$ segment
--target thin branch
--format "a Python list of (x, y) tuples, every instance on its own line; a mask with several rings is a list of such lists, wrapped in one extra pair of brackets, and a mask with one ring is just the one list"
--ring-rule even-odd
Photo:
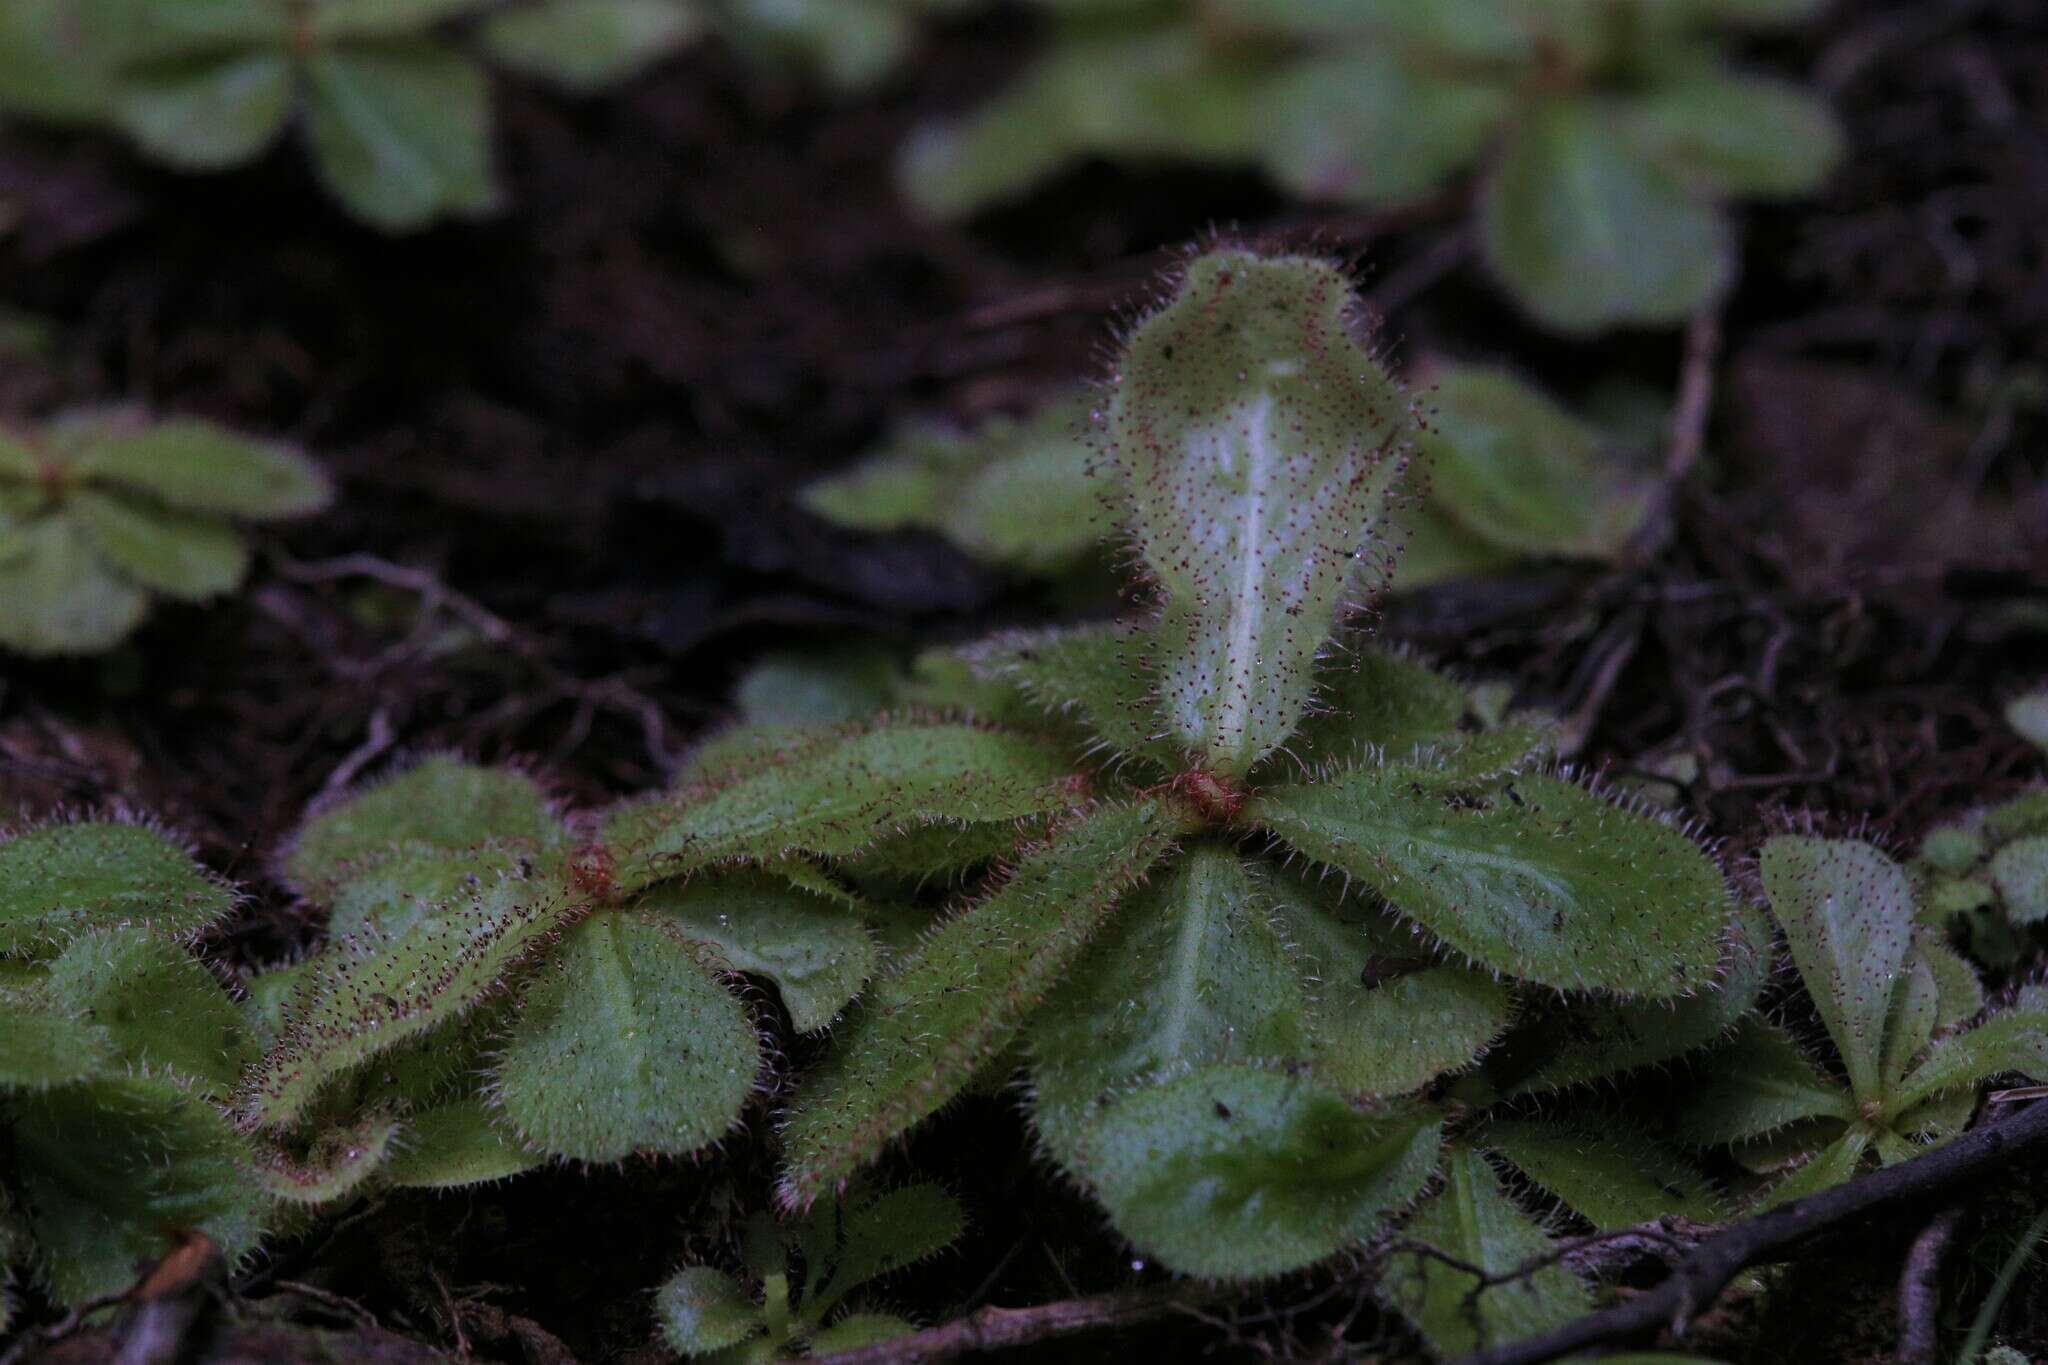
[(1618, 1344), (1667, 1328), (1681, 1337), (1689, 1320), (1710, 1305), (1737, 1272), (1764, 1261), (1803, 1240), (1877, 1208), (1930, 1195), (1985, 1172), (2048, 1140), (2048, 1103), (2036, 1103), (2009, 1118), (1975, 1130), (1924, 1155), (1793, 1202), (1733, 1226), (1702, 1243), (1663, 1282), (1625, 1302), (1581, 1318), (1556, 1331), (1484, 1350), (1465, 1358), (1459, 1365), (1537, 1365), (1604, 1346)]
[(1142, 1288), (1018, 1309), (987, 1307), (946, 1324), (898, 1338), (821, 1357), (828, 1365), (912, 1365), (953, 1359), (966, 1353), (1022, 1346), (1091, 1331), (1127, 1327), (1242, 1293), (1242, 1288), (1176, 1281)]
[(1939, 1277), (1941, 1262), (1963, 1212), (1959, 1206), (1952, 1206), (1937, 1214), (1917, 1235), (1906, 1259), (1898, 1290), (1898, 1345), (1896, 1353), (1897, 1365), (1935, 1365), (1937, 1357), (1937, 1335), (1940, 1294)]

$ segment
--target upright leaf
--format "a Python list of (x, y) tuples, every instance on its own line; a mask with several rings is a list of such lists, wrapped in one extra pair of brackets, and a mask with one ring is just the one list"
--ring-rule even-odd
[(1159, 627), (1158, 692), (1166, 725), (1217, 774), (1236, 778), (1287, 739), (1308, 707), (1314, 664), (1356, 583), (1355, 554), (1373, 541), (1403, 462), (1403, 439), (1411, 421), (1407, 400), (1350, 332), (1352, 292), (1343, 272), (1318, 260), (1219, 250), (1190, 262), (1170, 301), (1132, 331), (1120, 360), (1108, 426), (1110, 452), (1128, 497), (1130, 530), (1165, 600)]
[(1843, 1060), (1857, 1099), (1876, 1099), (1883, 1089), (1880, 1066), (1895, 990), (1911, 944), (1915, 909), (1910, 883), (1900, 867), (1875, 847), (1856, 841), (1780, 836), (1765, 843), (1760, 860), (1763, 889), (1790, 947), (1801, 976)]
[(1697, 1146), (1732, 1143), (1772, 1134), (1804, 1120), (1819, 1118), (1850, 1120), (1855, 1116), (1855, 1100), (1836, 1082), (1820, 1073), (1782, 1030), (1759, 1019), (1752, 1019), (1730, 1045), (1714, 1053), (1702, 1066), (1699, 1082), (1692, 1089), (1689, 1106), (1678, 1122), (1679, 1137)]
[(1002, 1049), (1088, 944), (1124, 895), (1164, 855), (1173, 831), (1156, 804), (1101, 809), (1079, 819), (1025, 859), (995, 895), (944, 923), (896, 973), (876, 983), (845, 1030), (841, 1046), (800, 1093), (782, 1134), (790, 1165), (782, 1185), (784, 1202), (806, 1206), (872, 1159), (884, 1143), (936, 1110), (964, 1086), (978, 1065)]
[(483, 71), (468, 58), (431, 42), (388, 42), (372, 46), (338, 46), (315, 52), (309, 62), (309, 134), (316, 168), (324, 182), (355, 215), (386, 232), (414, 231), (447, 214), (476, 215), (494, 207), (497, 195), (490, 164), (488, 88)]
[(106, 1031), (123, 1063), (149, 1071), (169, 1070), (213, 1097), (225, 1097), (256, 1054), (236, 1006), (202, 965), (182, 950), (139, 929), (99, 931), (74, 938), (50, 966), (49, 990)]

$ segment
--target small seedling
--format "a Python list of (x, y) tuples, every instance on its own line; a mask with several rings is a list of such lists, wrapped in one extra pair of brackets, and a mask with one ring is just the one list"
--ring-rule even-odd
[[(2038, 787), (1928, 833), (1909, 869), (1917, 884), (1923, 921), (1936, 928), (1959, 927), (1973, 956), (1990, 965), (2008, 967), (2023, 957), (2026, 933), (2048, 919), (2048, 790)], [(2048, 754), (2048, 693), (2035, 692), (2016, 698), (2006, 709), (2007, 720), (2020, 735)]]
[[(1502, 368), (1433, 362), (1419, 369), (1425, 417), (1414, 438), (1419, 457), (1411, 481), (1422, 490), (1394, 514), (1407, 536), (1395, 591), (1509, 567), (1529, 558), (1613, 559), (1637, 531), (1646, 503), (1646, 479), (1616, 452), (1629, 446), (1628, 438), (1601, 430)], [(1083, 587), (1110, 578), (1102, 537), (1118, 516), (1114, 480), (1104, 477), (1088, 434), (1095, 395), (1085, 391), (1055, 399), (1024, 420), (996, 418), (969, 433), (922, 427), (905, 432), (851, 471), (810, 486), (803, 499), (810, 510), (840, 525), (873, 532), (920, 528), (938, 532), (981, 562), (1023, 574), (1059, 578)]]
[(253, 1181), (252, 1156), (221, 1105), (255, 1052), (237, 1007), (185, 945), (232, 910), (234, 893), (193, 866), (189, 856), (157, 831), (132, 823), (95, 821), (30, 828), (0, 843), (0, 1152), (0, 1272), (25, 1265), (58, 1303), (72, 1304), (121, 1289), (168, 1248), (165, 1228), (196, 1227), (233, 1259), (254, 1248), (271, 1208)]
[[(810, 1207), (1016, 1046), (1028, 1059), (1033, 1120), (1049, 1155), (1096, 1193), (1125, 1237), (1175, 1270), (1221, 1277), (1276, 1274), (1369, 1235), (1422, 1190), (1438, 1162), (1442, 1115), (1403, 1096), (1471, 1064), (1514, 1016), (1513, 982), (1670, 1001), (1713, 982), (1729, 912), (1720, 873), (1681, 832), (1536, 769), (1545, 731), (1524, 719), (1477, 725), (1464, 689), (1416, 663), (1356, 645), (1339, 623), (1393, 555), (1382, 537), (1416, 418), (1351, 332), (1351, 295), (1343, 274), (1315, 260), (1222, 250), (1191, 261), (1160, 308), (1130, 334), (1106, 409), (1104, 453), (1159, 608), (1150, 620), (990, 642), (964, 656), (977, 675), (955, 693), (961, 703), (1083, 761), (1053, 827), (1009, 859), (984, 895), (928, 932), (862, 1000), (821, 1072), (802, 1086), (784, 1127), (787, 1204)], [(722, 823), (700, 806), (606, 827), (624, 880), (721, 851)], [(890, 772), (813, 847), (859, 870), (870, 858), (903, 856), (875, 836), (928, 823)], [(1401, 917), (1333, 894), (1353, 880)], [(1338, 884), (1305, 882), (1284, 864), (1304, 859)]]
[(1173, 157), (1261, 166), (1282, 186), (1304, 197), (1379, 204), (1421, 198), (1467, 167), (1484, 166), (1475, 194), (1480, 244), (1494, 271), (1536, 319), (1565, 332), (1675, 321), (1722, 289), (1735, 267), (1732, 234), (1719, 206), (1730, 197), (1780, 197), (1813, 189), (1835, 161), (1840, 138), (1824, 105), (1786, 82), (1732, 72), (1723, 65), (1717, 30), (1797, 20), (1815, 7), (1807, 0), (1632, 0), (1595, 4), (1414, 3), (1410, 0), (1182, 0), (1172, 4), (1107, 8), (1047, 4), (1056, 14), (1050, 49), (1017, 82), (961, 122), (925, 128), (904, 151), (903, 182), (913, 200), (935, 214), (958, 215), (1011, 195), (1081, 156)]
[(741, 1242), (742, 1261), (758, 1292), (713, 1266), (695, 1265), (681, 1270), (656, 1290), (656, 1312), (665, 1342), (681, 1354), (732, 1363), (780, 1361), (799, 1353), (825, 1355), (895, 1338), (915, 1330), (915, 1325), (891, 1314), (866, 1311), (840, 1312), (849, 1295), (894, 1272), (938, 1254), (958, 1239), (966, 1227), (958, 1202), (936, 1185), (918, 1184), (882, 1192), (858, 1190), (842, 1201), (828, 1201), (783, 1228), (762, 1214), (747, 1223)]
[(740, 971), (775, 981), (794, 1027), (807, 1032), (827, 1026), (874, 968), (876, 948), (840, 890), (802, 867), (729, 871), (681, 883), (621, 885), (603, 848), (578, 839), (524, 774), (436, 758), (309, 818), (284, 861), (284, 874), (312, 901), (330, 907), (327, 948), (254, 988), (275, 1007), (274, 1042), (242, 1088), (243, 1123), (282, 1145), (308, 1190), (340, 1191), (335, 1165), (312, 1152), (337, 1125), (371, 1135), (350, 1144), (349, 1192), (371, 1173), (362, 1163), (381, 1119), (396, 1122), (381, 1178), (404, 1185), (447, 1186), (512, 1175), (551, 1156), (610, 1163), (640, 1152), (684, 1154), (719, 1139), (734, 1125), (764, 1066), (757, 1026), (728, 983)]
[(1959, 1133), (1971, 1115), (1977, 1085), (2004, 1072), (2048, 1077), (2048, 1015), (2023, 1006), (1981, 1018), (1985, 998), (1975, 970), (1922, 923), (1908, 873), (1878, 849), (1861, 842), (1787, 836), (1769, 840), (1761, 855), (1761, 882), (1799, 975), (1840, 1061), (1840, 1078), (1815, 1066), (1784, 1028), (1752, 1020), (1732, 1045), (1708, 1059), (1679, 1133), (1697, 1146), (1731, 1145), (1758, 1170), (1777, 1175), (1763, 1202), (1775, 1205), (1847, 1180), (1870, 1159), (1889, 1165)]
[(302, 515), (326, 505), (330, 489), (318, 469), (301, 455), (191, 418), (149, 422), (129, 412), (93, 412), (61, 417), (34, 430), (0, 431), (0, 644), (32, 654), (81, 653), (107, 649), (136, 628), (155, 594), (181, 601), (203, 601), (234, 590), (246, 575), (250, 550), (232, 523)]

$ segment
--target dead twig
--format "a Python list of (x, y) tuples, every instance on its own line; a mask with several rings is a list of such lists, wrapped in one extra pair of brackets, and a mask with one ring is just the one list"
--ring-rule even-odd
[(912, 1365), (953, 1359), (966, 1353), (1018, 1347), (1091, 1331), (1127, 1327), (1178, 1312), (1187, 1311), (1242, 1290), (1199, 1283), (1180, 1281), (1018, 1309), (987, 1307), (943, 1325), (898, 1338), (821, 1357), (831, 1365)]
[(1938, 1214), (1917, 1234), (1906, 1259), (1898, 1290), (1898, 1365), (1933, 1365), (1937, 1357), (1937, 1322), (1940, 1305), (1939, 1274), (1942, 1259), (1963, 1212), (1960, 1207), (1949, 1207)]
[(1878, 1208), (1934, 1194), (1993, 1169), (2048, 1140), (2048, 1103), (2036, 1103), (2007, 1119), (1975, 1129), (1941, 1148), (1772, 1210), (1735, 1225), (1701, 1243), (1663, 1282), (1625, 1302), (1578, 1319), (1558, 1330), (1468, 1355), (1459, 1365), (1536, 1365), (1636, 1339), (1665, 1327), (1681, 1337), (1691, 1317), (1710, 1306), (1734, 1275), (1804, 1240)]

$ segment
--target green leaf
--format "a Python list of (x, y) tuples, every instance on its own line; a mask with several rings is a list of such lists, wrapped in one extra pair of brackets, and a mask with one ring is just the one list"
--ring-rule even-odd
[(2014, 1010), (1993, 1016), (1975, 1029), (1951, 1036), (1934, 1045), (1920, 1065), (1884, 1095), (1883, 1116), (1893, 1118), (1938, 1093), (1975, 1085), (2003, 1073), (2016, 1072), (2036, 1081), (2048, 1076), (2048, 1014), (2025, 1010)]
[(1007, 820), (1064, 809), (1075, 800), (1072, 769), (1058, 749), (1034, 740), (956, 722), (885, 723), (869, 730), (793, 737), (789, 746), (755, 771), (712, 789), (686, 789), (672, 796), (623, 806), (604, 822), (603, 837), (616, 856), (616, 881), (630, 891), (719, 862), (741, 858), (764, 860), (800, 852), (842, 856), (858, 854), (886, 832), (932, 823)]
[(115, 573), (98, 552), (83, 528), (69, 516), (47, 515), (10, 526), (0, 523), (11, 546), (0, 550), (0, 643), (29, 655), (80, 654), (105, 651), (131, 633), (147, 611), (148, 598), (141, 589)]
[(400, 1188), (450, 1189), (500, 1181), (543, 1165), (546, 1158), (524, 1150), (499, 1125), (480, 1099), (461, 1099), (433, 1107), (410, 1116), (404, 1126), (401, 1149), (383, 1169), (385, 1182)]
[(1173, 831), (1155, 804), (1105, 808), (1079, 818), (1022, 860), (1009, 880), (987, 900), (946, 921), (896, 973), (877, 982), (842, 1033), (839, 1047), (802, 1090), (782, 1133), (789, 1166), (782, 1185), (785, 1204), (808, 1205), (872, 1158), (885, 1142), (938, 1109), (965, 1085), (977, 1066), (1006, 1047), (1022, 1023), (1067, 972), (1125, 894), (1165, 854)]
[(183, 170), (210, 171), (245, 164), (274, 143), (283, 131), (293, 100), (293, 68), (285, 52), (257, 49), (184, 57), (127, 68), (113, 84), (111, 104), (112, 119), (150, 156)]
[(1801, 1120), (1824, 1117), (1849, 1121), (1855, 1117), (1855, 1099), (1837, 1083), (1818, 1072), (1781, 1029), (1753, 1017), (1730, 1045), (1714, 1053), (1703, 1065), (1687, 1111), (1678, 1117), (1677, 1131), (1685, 1142), (1697, 1146), (1733, 1143), (1773, 1133)]
[(2004, 715), (2009, 725), (2024, 738), (2042, 750), (2048, 753), (2048, 689), (2034, 691), (2015, 698), (2005, 706)]
[(1056, 44), (1015, 82), (958, 123), (925, 126), (909, 138), (898, 166), (903, 192), (916, 208), (933, 217), (958, 218), (1010, 197), (1086, 155), (1193, 158), (1230, 163), (1249, 162), (1256, 154), (1263, 65), (1249, 54), (1220, 52), (1192, 23), (1087, 35)]
[(1975, 967), (1932, 932), (1922, 929), (1915, 932), (1913, 954), (1928, 966), (1935, 980), (1937, 1003), (1934, 1031), (1937, 1036), (1951, 1031), (1975, 1018), (1984, 1008), (1984, 992)]
[(1723, 1220), (1727, 1211), (1706, 1178), (1689, 1163), (1626, 1126), (1602, 1119), (1580, 1125), (1536, 1120), (1492, 1122), (1484, 1132), (1484, 1145), (1500, 1154), (1530, 1179), (1603, 1231), (1619, 1229), (1673, 1214), (1707, 1224)]
[(65, 122), (93, 120), (103, 113), (107, 98), (109, 50), (94, 26), (84, 22), (76, 0), (9, 0), (0, 6), (0, 108), (36, 119)]
[(1617, 325), (1661, 325), (1679, 320), (1723, 289), (1734, 268), (1731, 234), (1715, 210), (1693, 197), (1671, 171), (1641, 156), (1612, 109), (1594, 100), (1558, 98), (1538, 105), (1519, 118), (1499, 163), (1485, 184), (1480, 210), (1483, 248), (1492, 267), (1533, 317), (1562, 332), (1590, 332)]
[(1520, 775), (1481, 805), (1452, 806), (1416, 783), (1415, 769), (1368, 766), (1314, 784), (1279, 788), (1256, 799), (1250, 817), (1304, 853), (1358, 878), (1447, 943), (1483, 965), (1546, 984), (1571, 988), (1597, 987), (1657, 998), (1686, 994), (1710, 981), (1728, 906), (1720, 872), (1683, 834), (1653, 819), (1612, 806), (1566, 781)]
[(767, 1324), (761, 1308), (748, 1299), (742, 1287), (732, 1277), (709, 1267), (692, 1265), (666, 1280), (656, 1292), (656, 1313), (664, 1340), (670, 1348), (685, 1355), (703, 1355), (736, 1345), (766, 1330)]
[(1276, 776), (1293, 768), (1289, 756), (1310, 764), (1334, 760), (1358, 762), (1377, 752), (1393, 762), (1405, 762), (1424, 750), (1443, 748), (1460, 740), (1458, 728), (1469, 707), (1465, 687), (1425, 663), (1373, 644), (1361, 644), (1348, 658), (1321, 672), (1315, 707), (1298, 728), (1285, 753), (1269, 758), (1266, 766)]
[(1282, 187), (1301, 198), (1382, 204), (1422, 196), (1477, 159), (1511, 108), (1511, 92), (1505, 84), (1470, 79), (1409, 64), (1381, 47), (1340, 47), (1293, 63), (1265, 94), (1264, 164)]
[(1533, 1094), (1609, 1078), (1635, 1069), (1670, 1061), (1724, 1039), (1755, 1006), (1771, 967), (1772, 930), (1760, 910), (1738, 909), (1723, 947), (1719, 979), (1715, 986), (1675, 1002), (1577, 1000), (1544, 1022), (1535, 1051), (1543, 1060), (1508, 1091), (1510, 1095)]
[(285, 873), (299, 891), (313, 898), (329, 898), (341, 884), (377, 862), (407, 850), (460, 852), (488, 845), (514, 851), (547, 852), (564, 844), (567, 835), (538, 785), (525, 774), (509, 768), (484, 768), (447, 755), (425, 759), (396, 777), (352, 793), (309, 818), (295, 835), (284, 860)]
[(874, 83), (896, 64), (914, 36), (912, 7), (895, 0), (728, 0), (720, 8), (720, 32), (743, 51), (773, 61), (793, 62), (818, 72), (840, 91), (858, 89)]
[(744, 673), (734, 688), (734, 698), (746, 726), (828, 725), (864, 721), (887, 709), (894, 700), (902, 673), (892, 650), (856, 646), (834, 650), (809, 652), (785, 651), (764, 656)]
[(492, 0), (310, 0), (312, 36), (324, 42), (347, 39), (402, 37), (417, 34), (441, 22), (487, 8)]
[(244, 1082), (243, 1120), (252, 1127), (283, 1127), (302, 1115), (328, 1084), (384, 1052), (463, 1015), (494, 990), (515, 967), (550, 940), (580, 910), (580, 897), (551, 879), (511, 874), (479, 878), (478, 885), (405, 933), (392, 939), (329, 946), (295, 998), (282, 1038)]
[(2048, 790), (2032, 790), (1986, 811), (1983, 818), (1983, 834), (1995, 846), (2023, 837), (2048, 832)]
[(1440, 1075), (1470, 1066), (1507, 1028), (1515, 1012), (1511, 991), (1489, 975), (1429, 962), (1430, 949), (1377, 910), (1362, 908), (1348, 913), (1328, 895), (1294, 878), (1267, 873), (1256, 881), (1314, 986), (1309, 1016), (1313, 1023), (1313, 1069), (1320, 1080), (1348, 1094), (1400, 1094), (1420, 1088)]
[(153, 590), (184, 600), (200, 601), (232, 591), (240, 584), (248, 569), (249, 551), (235, 531), (218, 521), (142, 504), (125, 496), (81, 489), (69, 499), (70, 508), (101, 554), (124, 574)]
[(1524, 554), (1606, 559), (1619, 553), (1635, 532), (1647, 504), (1647, 480), (1630, 480), (1602, 454), (1602, 435), (1502, 368), (1454, 365), (1431, 376), (1435, 407), (1427, 433), (1419, 440), (1433, 505), (1489, 542)]
[(69, 1304), (124, 1289), (135, 1279), (137, 1264), (155, 1261), (173, 1246), (166, 1229), (190, 1226), (203, 1231), (232, 1261), (255, 1245), (265, 1201), (252, 1176), (247, 1148), (218, 1110), (171, 1079), (139, 1075), (106, 1078), (18, 1097), (12, 1105), (13, 1137), (20, 1183), (50, 1288), (58, 1301)]
[(74, 6), (73, 14), (98, 41), (110, 44), (112, 60), (121, 65), (284, 47), (291, 39), (291, 14), (275, 0), (187, 0), (167, 5), (158, 0), (94, 0)]
[(1312, 259), (1218, 250), (1191, 261), (1168, 303), (1132, 330), (1121, 358), (1108, 428), (1111, 455), (1128, 497), (1131, 533), (1164, 599), (1157, 684), (1164, 726), (1223, 777), (1240, 777), (1293, 733), (1309, 704), (1313, 667), (1356, 584), (1354, 552), (1375, 544), (1391, 488), (1401, 469), (1400, 441), (1412, 417), (1405, 398), (1348, 330), (1354, 296), (1342, 270)]
[(793, 889), (769, 875), (736, 874), (657, 886), (638, 903), (642, 910), (681, 937), (709, 945), (726, 968), (773, 979), (798, 1032), (811, 1032), (828, 1026), (879, 966), (880, 954), (868, 931), (842, 906)]
[(49, 989), (59, 999), (106, 1032), (120, 1061), (147, 1071), (169, 1070), (211, 1098), (224, 1098), (257, 1056), (238, 1009), (202, 964), (177, 947), (140, 929), (128, 928), (85, 933), (74, 938), (49, 967)]
[(1855, 1097), (1872, 1100), (1882, 1092), (1880, 1064), (1894, 993), (1911, 943), (1915, 911), (1910, 883), (1898, 865), (1873, 846), (1855, 841), (1782, 836), (1766, 841), (1759, 860), (1764, 893), (1785, 934), (1800, 975), (1844, 1061)]
[(1012, 685), (1049, 713), (1071, 718), (1093, 739), (1116, 755), (1139, 759), (1148, 769), (1167, 774), (1179, 772), (1188, 761), (1162, 726), (1153, 670), (1161, 649), (1157, 637), (1148, 629), (1125, 622), (1037, 632), (1015, 632), (999, 635), (964, 652), (979, 675)]
[(316, 51), (308, 62), (308, 131), (316, 169), (324, 183), (356, 217), (386, 232), (415, 231), (448, 214), (475, 215), (494, 209), (498, 197), (491, 170), (488, 88), (483, 71), (471, 60), (430, 42), (393, 42)]
[(1929, 960), (1916, 951), (1909, 949), (1898, 979), (1894, 984), (1891, 1012), (1886, 1021), (1879, 1076), (1881, 1085), (1888, 1088), (1898, 1081), (1933, 1038), (1940, 1010), (1940, 988)]
[(940, 1253), (960, 1238), (966, 1230), (965, 1214), (956, 1200), (940, 1186), (924, 1182), (878, 1193), (864, 1193), (848, 1199), (840, 1211), (830, 1252), (807, 1241), (807, 1258), (806, 1271), (809, 1281), (803, 1304), (804, 1315), (813, 1322), (823, 1318), (852, 1291), (876, 1279)]
[(114, 1042), (105, 1029), (44, 989), (0, 988), (0, 1090), (35, 1090), (63, 1084), (97, 1073), (114, 1062)]
[(1081, 1155), (1090, 1182), (1118, 1230), (1141, 1250), (1179, 1273), (1222, 1279), (1248, 1279), (1282, 1273), (1321, 1259), (1378, 1231), (1390, 1213), (1418, 1194), (1430, 1175), (1441, 1140), (1439, 1125), (1414, 1116), (1364, 1114), (1309, 1077), (1244, 1065), (1215, 1065), (1124, 1095), (1102, 1112), (1088, 1130)]
[[(1386, 1300), (1419, 1329), (1440, 1354), (1452, 1356), (1547, 1332), (1591, 1311), (1591, 1298), (1576, 1274), (1556, 1263), (1486, 1288), (1474, 1274), (1422, 1253), (1395, 1251), (1382, 1281)], [(1422, 1206), (1404, 1229), (1404, 1240), (1429, 1246), (1458, 1261), (1496, 1275), (1511, 1273), (1551, 1252), (1550, 1238), (1508, 1196), (1485, 1158), (1467, 1147), (1451, 1148), (1442, 1193)]]
[(812, 1337), (809, 1343), (811, 1355), (823, 1355), (878, 1344), (914, 1333), (917, 1329), (914, 1324), (895, 1316), (875, 1313), (855, 1313), (847, 1316)]
[(736, 1120), (761, 1068), (759, 1042), (743, 1006), (712, 973), (700, 950), (656, 913), (609, 911), (596, 914), (569, 931), (563, 944), (524, 992), (519, 1010), (501, 1050), (491, 1083), (494, 1102), (526, 1145), (578, 1160), (610, 1163), (642, 1151), (682, 1156), (723, 1136)]
[(493, 13), (483, 29), (484, 41), (499, 62), (555, 80), (578, 91), (594, 91), (631, 77), (691, 42), (703, 29), (703, 16), (686, 0), (544, 0), (540, 3)]
[(1807, 194), (1823, 181), (1842, 155), (1844, 137), (1826, 106), (1806, 90), (1784, 81), (1734, 73), (1708, 63), (1660, 78), (1625, 107), (1632, 131), (1650, 156), (1726, 194), (1761, 197), (1789, 197)]
[(393, 1154), (400, 1131), (400, 1123), (387, 1113), (371, 1112), (342, 1125), (324, 1124), (316, 1132), (303, 1155), (275, 1148), (260, 1156), (254, 1173), (264, 1192), (281, 1203), (313, 1207), (334, 1204), (359, 1192), (371, 1178), (382, 1173)]
[(1131, 901), (1044, 1008), (1028, 1036), (1033, 1056), (1033, 1113), (1041, 1136), (1062, 1163), (1075, 1168), (1093, 1110), (1132, 1082), (1168, 1077), (1198, 1065), (1307, 1055), (1310, 1044), (1307, 994), (1279, 926), (1260, 901), (1234, 851), (1212, 844), (1195, 844), (1173, 861), (1153, 884)]
[(1988, 869), (1991, 880), (2003, 900), (2007, 916), (2016, 924), (2033, 924), (2048, 919), (2048, 835), (2032, 835), (2005, 845), (1992, 856)]
[(200, 419), (176, 418), (136, 428), (110, 421), (94, 423), (79, 433), (75, 469), (80, 476), (144, 492), (176, 509), (256, 520), (302, 515), (323, 508), (331, 499), (332, 489), (318, 466), (304, 456), (284, 446), (247, 437)]
[(1868, 1125), (1856, 1124), (1770, 1189), (1758, 1206), (1760, 1210), (1771, 1209), (1844, 1183), (1853, 1178), (1874, 1135)]
[(0, 844), (0, 953), (19, 952), (40, 944), (57, 943), (91, 929), (130, 926), (148, 929), (172, 939), (189, 939), (234, 910), (236, 893), (198, 868), (184, 851), (162, 834), (141, 825), (107, 820), (34, 827)]

